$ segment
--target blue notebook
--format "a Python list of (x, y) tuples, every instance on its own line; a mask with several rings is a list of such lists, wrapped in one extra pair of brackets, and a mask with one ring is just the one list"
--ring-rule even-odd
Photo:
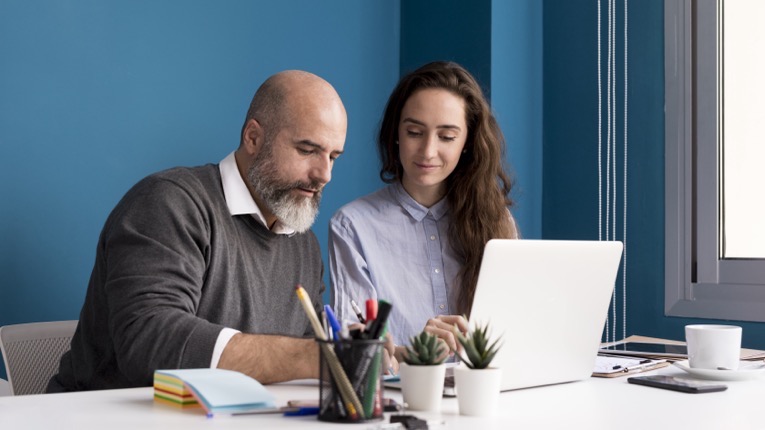
[(225, 414), (250, 413), (266, 410), (276, 409), (274, 396), (261, 384), (256, 380), (239, 372), (227, 370), (206, 368), (205, 369), (156, 370), (156, 374), (164, 375), (181, 380), (208, 414), (225, 413)]

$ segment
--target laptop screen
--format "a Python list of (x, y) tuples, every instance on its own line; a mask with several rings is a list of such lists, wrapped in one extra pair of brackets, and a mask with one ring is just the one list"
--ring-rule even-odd
[(502, 389), (506, 390), (580, 380), (591, 376), (599, 347), (622, 254), (622, 243), (617, 241), (500, 240), (496, 239), (488, 242), (485, 249), (470, 317), (471, 325), (490, 323), (493, 336), (502, 336), (502, 347), (492, 363), (493, 367), (502, 367)]

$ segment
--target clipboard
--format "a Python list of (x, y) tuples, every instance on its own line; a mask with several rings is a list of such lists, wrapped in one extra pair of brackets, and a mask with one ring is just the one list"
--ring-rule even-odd
[(665, 359), (656, 359), (637, 357), (618, 356), (610, 355), (597, 355), (592, 377), (603, 377), (610, 378), (631, 375), (668, 366), (671, 363)]

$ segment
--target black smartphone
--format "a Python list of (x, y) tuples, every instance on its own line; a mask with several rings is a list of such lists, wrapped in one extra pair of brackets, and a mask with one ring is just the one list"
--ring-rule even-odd
[(629, 383), (654, 387), (689, 393), (703, 393), (723, 391), (727, 389), (726, 385), (713, 382), (698, 381), (694, 380), (680, 378), (664, 375), (650, 375), (646, 376), (631, 377), (627, 379)]

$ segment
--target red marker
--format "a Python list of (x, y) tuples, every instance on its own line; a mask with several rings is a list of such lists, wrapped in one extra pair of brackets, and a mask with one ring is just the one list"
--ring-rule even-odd
[(376, 319), (377, 315), (377, 311), (378, 305), (377, 301), (372, 299), (368, 299), (367, 301), (366, 299), (366, 320), (367, 324), (368, 324), (375, 319)]

